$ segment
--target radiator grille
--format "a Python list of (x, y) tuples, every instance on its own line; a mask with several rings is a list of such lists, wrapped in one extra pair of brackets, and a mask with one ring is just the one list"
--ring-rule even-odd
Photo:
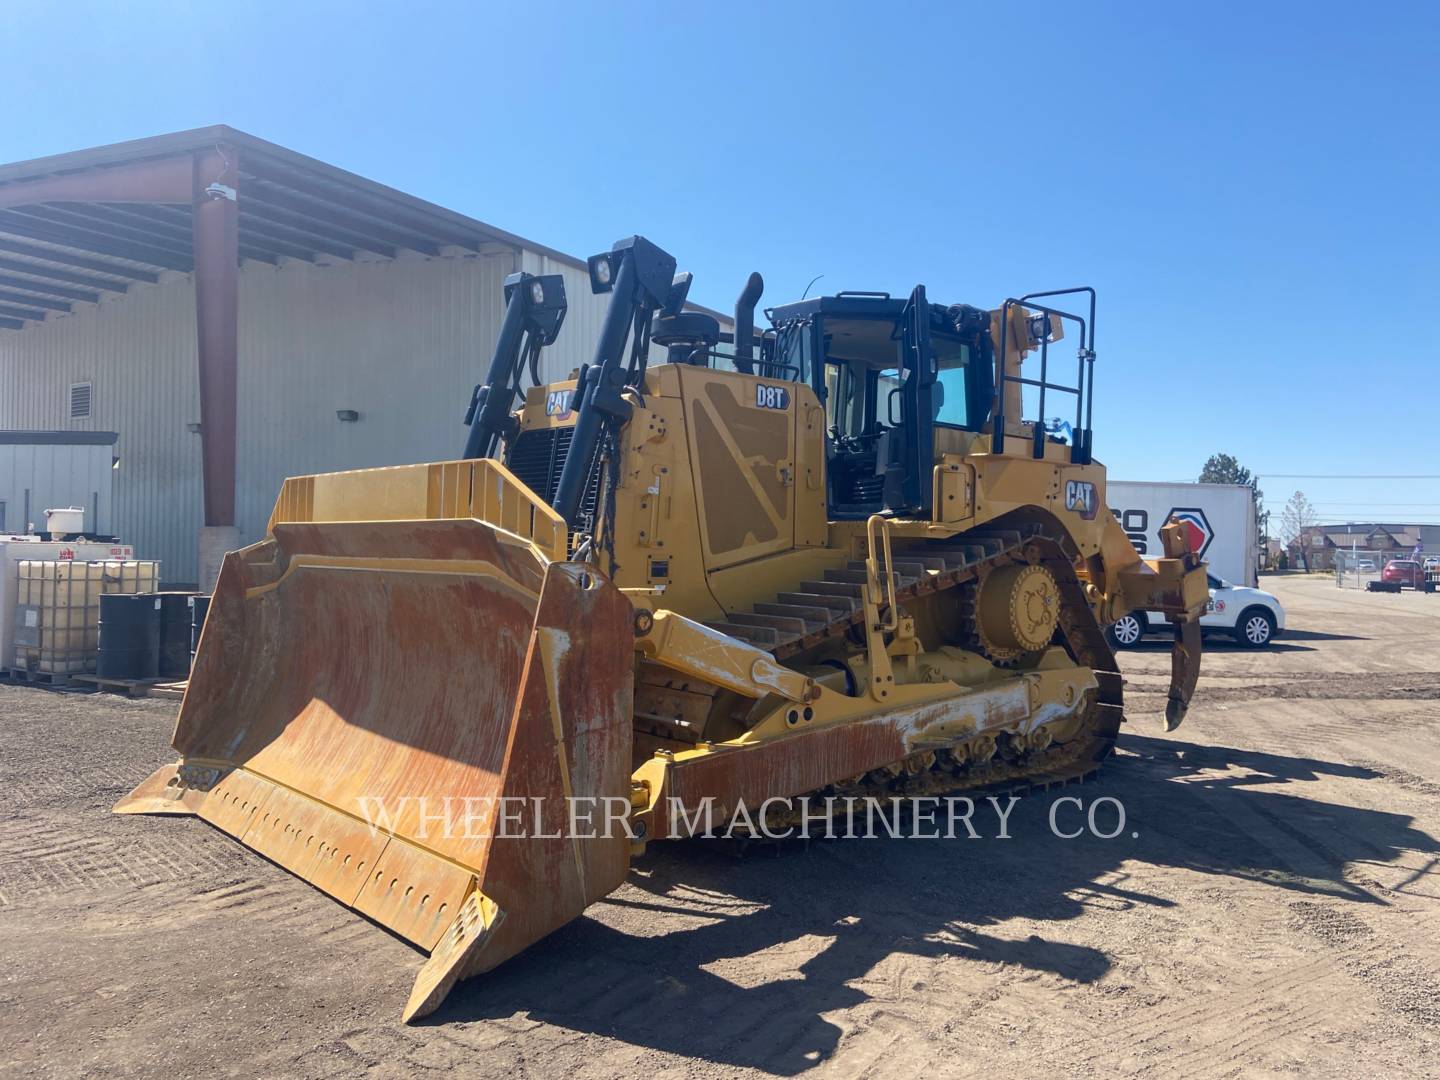
[[(520, 432), (510, 445), (506, 464), (512, 474), (548, 504), (553, 504), (560, 477), (573, 439), (574, 427), (529, 429)], [(581, 532), (592, 532), (600, 483), (598, 456), (586, 485), (581, 504)]]

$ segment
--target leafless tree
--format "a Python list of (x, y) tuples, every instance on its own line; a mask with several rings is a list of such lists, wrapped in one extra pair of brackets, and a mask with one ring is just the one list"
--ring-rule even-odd
[(1305, 570), (1309, 571), (1309, 546), (1305, 531), (1317, 523), (1317, 516), (1313, 506), (1303, 492), (1295, 491), (1285, 505), (1281, 513), (1281, 527), (1282, 537), (1288, 543), (1296, 543)]

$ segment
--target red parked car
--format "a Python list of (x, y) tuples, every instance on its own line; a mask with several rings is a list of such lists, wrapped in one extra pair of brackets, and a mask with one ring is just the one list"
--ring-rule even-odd
[(1383, 570), (1379, 581), (1370, 583), (1371, 591), (1385, 591), (1398, 592), (1405, 587), (1420, 590), (1424, 588), (1425, 576), (1421, 564), (1415, 560), (1398, 559), (1387, 562)]

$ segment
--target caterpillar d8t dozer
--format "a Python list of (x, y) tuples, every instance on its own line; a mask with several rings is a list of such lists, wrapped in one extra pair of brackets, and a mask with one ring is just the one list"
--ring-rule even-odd
[[(226, 556), (173, 740), (181, 760), (154, 773), (116, 811), (196, 815), (427, 952), (404, 1017), (430, 1013), (457, 980), (491, 970), (619, 886), (643, 844), (733, 822), (771, 834), (867, 797), (936, 796), (1055, 784), (1085, 777), (1110, 753), (1122, 721), (1121, 679), (1102, 629), (1129, 609), (1164, 610), (1177, 626), (1166, 726), (1179, 724), (1196, 681), (1206, 575), (1177, 525), (1167, 530), (1165, 558), (1141, 559), (1105, 505), (1105, 469), (1092, 459), (1093, 290), (1024, 295), (990, 310), (856, 291), (770, 308), (770, 329), (754, 329), (759, 275), (740, 294), (733, 335), (685, 303), (690, 280), (661, 249), (636, 236), (589, 261), (590, 288), (611, 297), (592, 361), (567, 381), (521, 388), (561, 329), (566, 307), (563, 276), (512, 275), (489, 377), (471, 398), (465, 454), (458, 461), (292, 478), (284, 483), (265, 540)], [(1068, 332), (1079, 348), (1062, 381), (1054, 349)], [(1044, 419), (1060, 399), (1068, 419)]]

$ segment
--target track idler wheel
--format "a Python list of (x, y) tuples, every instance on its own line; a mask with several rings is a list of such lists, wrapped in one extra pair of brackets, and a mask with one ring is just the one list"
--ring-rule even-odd
[(1042, 650), (1051, 643), (1057, 627), (1061, 603), (1058, 586), (1051, 572), (1042, 565), (1016, 563), (1001, 567), (986, 575), (980, 585), (977, 607), (977, 627), (983, 647), (993, 660), (1011, 660), (1027, 652)]

